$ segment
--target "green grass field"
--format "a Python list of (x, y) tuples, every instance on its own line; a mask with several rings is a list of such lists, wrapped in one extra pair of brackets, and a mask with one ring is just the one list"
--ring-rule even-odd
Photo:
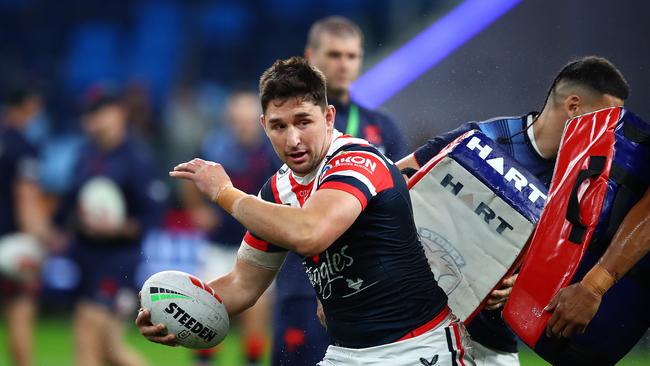
[[(36, 366), (73, 366), (72, 345), (72, 337), (69, 320), (64, 317), (44, 317), (39, 320), (36, 338)], [(134, 326), (130, 326), (127, 333), (128, 343), (141, 352), (149, 361), (151, 365), (160, 366), (188, 366), (192, 365), (191, 352), (185, 349), (165, 347), (148, 342), (140, 336)], [(225, 340), (215, 362), (215, 365), (235, 366), (242, 365), (242, 356), (239, 346), (239, 336), (233, 331)], [(5, 322), (0, 322), (0, 366), (10, 366), (8, 356), (6, 326)], [(619, 365), (626, 366), (635, 366), (650, 365), (650, 355), (637, 352), (627, 356)], [(529, 350), (523, 350), (520, 354), (522, 366), (548, 365)]]

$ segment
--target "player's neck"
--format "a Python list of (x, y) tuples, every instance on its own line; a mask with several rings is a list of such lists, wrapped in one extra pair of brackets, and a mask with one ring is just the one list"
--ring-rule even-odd
[(561, 114), (554, 110), (545, 108), (539, 116), (537, 121), (533, 125), (533, 129), (535, 140), (540, 152), (544, 158), (549, 159), (554, 158), (557, 154), (564, 127), (564, 123), (558, 123), (559, 120), (563, 120), (565, 119)]

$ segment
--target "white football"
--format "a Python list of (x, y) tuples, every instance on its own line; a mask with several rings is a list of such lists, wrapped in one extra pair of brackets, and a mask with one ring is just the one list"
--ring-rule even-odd
[(86, 218), (92, 222), (100, 224), (106, 224), (114, 227), (118, 227), (124, 224), (127, 215), (125, 199), (119, 186), (113, 181), (107, 177), (99, 176), (87, 181), (82, 187), (79, 194), (79, 206)]
[(29, 280), (39, 275), (39, 269), (45, 257), (45, 253), (34, 237), (24, 233), (14, 233), (0, 237), (0, 273), (9, 278), (20, 281), (25, 280)]
[(155, 274), (145, 281), (140, 294), (142, 307), (151, 311), (151, 323), (165, 325), (169, 333), (175, 334), (178, 344), (188, 348), (201, 349), (214, 347), (224, 339), (229, 329), (229, 317), (221, 299), (209, 286), (190, 274), (178, 271), (163, 271)]

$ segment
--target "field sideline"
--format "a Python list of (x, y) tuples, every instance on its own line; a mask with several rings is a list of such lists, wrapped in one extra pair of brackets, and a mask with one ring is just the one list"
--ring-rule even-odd
[[(36, 339), (37, 345), (36, 366), (72, 366), (72, 337), (70, 324), (67, 318), (48, 316), (41, 319), (38, 325)], [(149, 361), (151, 365), (162, 366), (170, 365), (177, 366), (192, 366), (190, 351), (179, 348), (163, 347), (149, 342), (142, 338), (134, 327), (128, 326), (127, 337), (130, 344), (141, 352)], [(242, 357), (238, 347), (239, 339), (237, 332), (231, 332), (224, 342), (215, 365), (237, 366), (241, 364)], [(6, 324), (0, 320), (0, 366), (9, 366), (7, 343)], [(650, 355), (637, 353), (629, 355), (618, 365), (625, 366), (638, 366), (650, 364)], [(520, 353), (522, 366), (531, 366), (546, 365), (548, 364), (528, 350)]]

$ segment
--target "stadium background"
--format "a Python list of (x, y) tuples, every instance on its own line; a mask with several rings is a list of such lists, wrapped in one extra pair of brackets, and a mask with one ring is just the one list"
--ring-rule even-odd
[[(633, 91), (627, 106), (645, 119), (650, 118), (650, 74), (647, 63), (650, 53), (644, 36), (650, 33), (650, 3), (639, 1), (614, 2), (605, 0), (522, 0), (432, 1), (418, 0), (334, 0), (314, 2), (295, 0), (158, 0), (114, 0), (109, 2), (74, 0), (0, 0), (0, 92), (17, 83), (28, 83), (42, 91), (46, 109), (30, 126), (29, 135), (43, 148), (43, 185), (52, 196), (65, 190), (75, 152), (81, 140), (78, 117), (80, 99), (89, 86), (100, 83), (125, 90), (134, 129), (153, 146), (163, 168), (192, 152), (206, 131), (221, 128), (221, 110), (229, 90), (243, 86), (255, 87), (258, 75), (274, 60), (302, 53), (308, 27), (315, 19), (334, 14), (344, 15), (359, 23), (366, 35), (365, 76), (355, 85), (354, 94), (365, 104), (379, 106), (396, 118), (411, 148), (419, 145), (426, 137), (449, 129), (464, 121), (506, 114), (517, 114), (540, 108), (553, 75), (569, 58), (596, 53), (609, 58), (623, 71)], [(45, 287), (41, 300), (41, 319), (37, 331), (37, 365), (70, 365), (72, 359), (71, 332), (68, 320), (76, 271), (63, 256), (49, 259), (44, 272)], [(150, 234), (143, 248), (148, 259), (140, 268), (141, 280), (154, 271), (169, 268), (191, 271), (195, 265), (199, 239), (161, 229)], [(190, 363), (189, 353), (146, 343), (131, 326), (128, 340), (145, 353), (153, 365), (182, 365)], [(418, 63), (408, 76), (400, 69), (401, 80), (382, 78), (381, 67), (400, 67), (391, 56), (421, 32), (431, 37), (420, 41), (419, 53), (403, 52), (398, 61)], [(227, 365), (239, 364), (236, 332), (228, 337), (219, 361)], [(650, 364), (647, 337), (621, 365)], [(5, 323), (0, 321), (0, 365), (8, 364)], [(521, 365), (543, 364), (536, 356), (524, 351)], [(193, 110), (190, 117), (180, 111)]]

